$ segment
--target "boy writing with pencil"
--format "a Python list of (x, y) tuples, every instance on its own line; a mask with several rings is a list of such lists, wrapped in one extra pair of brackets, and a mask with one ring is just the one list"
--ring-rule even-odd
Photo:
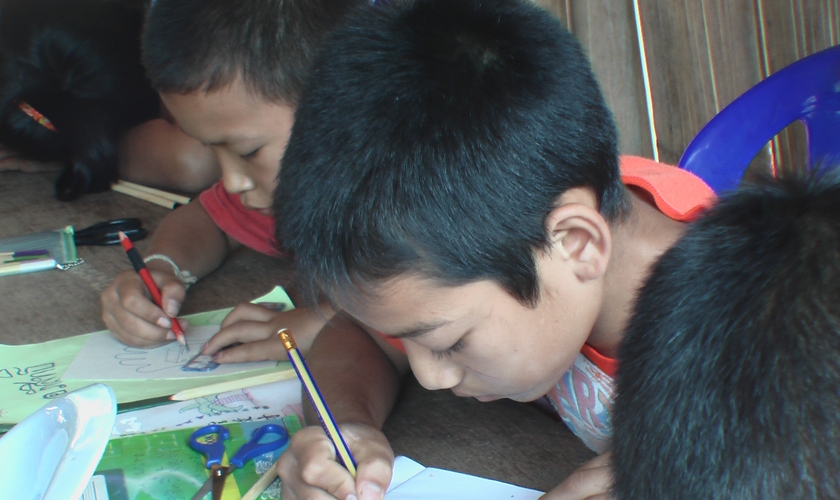
[(342, 313), (320, 332), (307, 356), (308, 363), (358, 464), (355, 480), (336, 460), (335, 451), (321, 428), (313, 426), (298, 432), (278, 465), (285, 498), (381, 499), (389, 482), (394, 453), (380, 429), (397, 396), (400, 376), (410, 368), (423, 386), (485, 401), (506, 398), (526, 402), (547, 396), (564, 421), (599, 455), (547, 494), (545, 498), (608, 498), (611, 480), (608, 466), (609, 412), (618, 348), (638, 290), (654, 261), (684, 234), (685, 227), (715, 199), (704, 182), (682, 170), (643, 159), (618, 156), (615, 126), (581, 47), (546, 11), (518, 0), (417, 0), (379, 4), (363, 9), (326, 41), (300, 103), (275, 198), (279, 238), (294, 256), (310, 298), (325, 294)]
[[(172, 340), (172, 319), (178, 314), (189, 283), (214, 271), (232, 251), (245, 246), (266, 254), (280, 255), (273, 242), (274, 221), (271, 212), (272, 193), (293, 121), (296, 103), (321, 38), (344, 18), (349, 9), (365, 0), (157, 0), (149, 11), (142, 39), (144, 65), (150, 80), (181, 129), (213, 150), (222, 171), (222, 180), (203, 193), (196, 200), (173, 211), (159, 224), (145, 262), (159, 287), (162, 299), (160, 308), (151, 301), (145, 286), (134, 271), (122, 272), (102, 294), (103, 321), (119, 340), (133, 346), (149, 346)], [(279, 313), (251, 304), (242, 304), (224, 320), (221, 331), (205, 346), (205, 354), (215, 354), (218, 362), (285, 358), (285, 351), (274, 335), (279, 325), (293, 328), (302, 346), (306, 346), (325, 321), (308, 308)], [(218, 353), (222, 347), (241, 341), (241, 345)]]

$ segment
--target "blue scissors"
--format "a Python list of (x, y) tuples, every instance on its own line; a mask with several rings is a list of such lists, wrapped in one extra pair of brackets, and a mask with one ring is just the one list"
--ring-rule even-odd
[[(226, 467), (222, 465), (222, 458), (226, 450), (224, 443), (230, 436), (230, 432), (226, 427), (219, 425), (211, 425), (200, 428), (191, 435), (189, 441), (190, 446), (207, 457), (206, 467), (211, 470), (210, 475), (191, 500), (200, 500), (212, 489), (212, 500), (221, 500), (226, 477), (236, 468), (242, 468), (245, 463), (260, 455), (283, 448), (289, 443), (289, 434), (284, 427), (273, 424), (267, 424), (255, 430), (247, 443), (243, 444), (229, 460), (230, 465)], [(277, 439), (263, 443), (259, 443), (262, 438), (269, 434), (278, 435)]]

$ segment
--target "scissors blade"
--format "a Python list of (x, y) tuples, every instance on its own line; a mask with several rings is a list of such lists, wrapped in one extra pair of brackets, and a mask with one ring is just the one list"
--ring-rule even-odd
[(226, 478), (228, 474), (228, 468), (214, 468), (211, 473), (212, 485), (212, 500), (221, 500)]
[(211, 474), (203, 484), (192, 498), (191, 500), (201, 500), (206, 494), (210, 492), (212, 485), (213, 477)]
[[(200, 500), (213, 490), (213, 500), (217, 498), (216, 494), (217, 488), (219, 492), (218, 495), (219, 500), (221, 498), (221, 494), (224, 484), (224, 479), (226, 475), (226, 468), (217, 465), (213, 465), (209, 476), (196, 493), (191, 500)], [(221, 478), (221, 483), (219, 484), (219, 478)]]

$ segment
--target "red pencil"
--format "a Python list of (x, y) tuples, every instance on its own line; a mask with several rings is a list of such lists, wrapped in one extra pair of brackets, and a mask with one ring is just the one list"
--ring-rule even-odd
[[(135, 270), (138, 273), (148, 289), (155, 303), (162, 308), (162, 298), (158, 288), (139, 253), (133, 245), (128, 237), (120, 230), (119, 235), (120, 242), (127, 254), (127, 255)], [(183, 330), (178, 322), (176, 318), (170, 318), (172, 324), (171, 328), (176, 337), (177, 341), (189, 351), (189, 347), (186, 342)]]

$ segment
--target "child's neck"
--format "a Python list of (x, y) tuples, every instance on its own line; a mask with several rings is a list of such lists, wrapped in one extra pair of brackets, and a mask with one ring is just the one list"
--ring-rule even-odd
[(612, 242), (612, 253), (605, 277), (603, 307), (587, 342), (605, 356), (617, 357), (619, 343), (623, 337), (624, 330), (632, 314), (632, 310), (637, 292), (644, 282), (652, 265), (667, 249), (671, 247), (684, 232), (685, 224), (670, 219), (656, 208), (645, 193), (628, 188), (628, 195), (631, 201), (631, 210), (628, 218), (611, 226)]

